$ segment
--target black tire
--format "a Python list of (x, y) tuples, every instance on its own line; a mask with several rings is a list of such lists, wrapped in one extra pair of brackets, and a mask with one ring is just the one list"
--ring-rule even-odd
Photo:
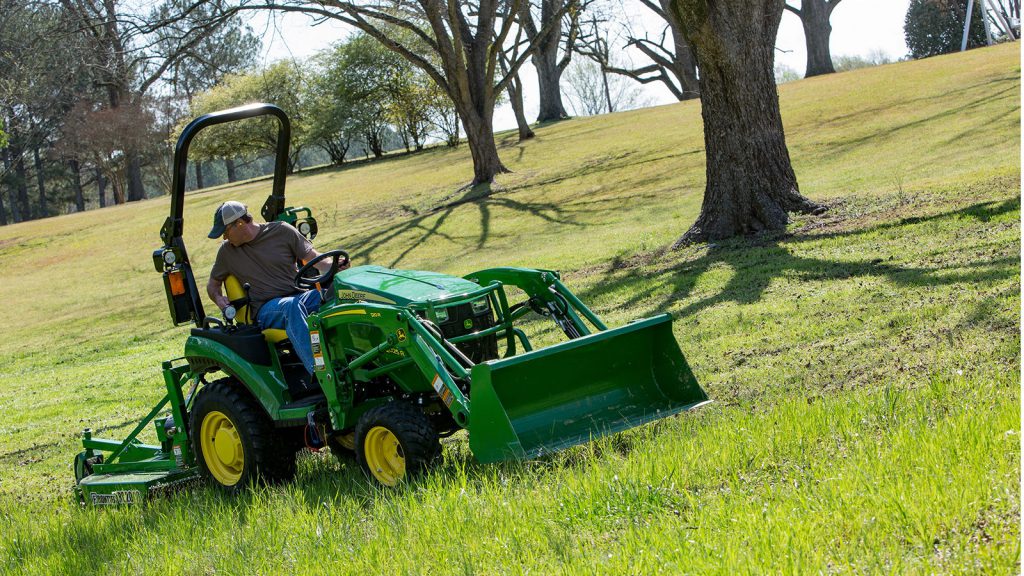
[(325, 443), (335, 457), (342, 463), (350, 462), (356, 458), (354, 431), (347, 442), (344, 440), (345, 434), (335, 434), (328, 436)]
[(355, 431), (355, 443), (357, 460), (366, 473), (377, 482), (387, 486), (394, 486), (425, 471), (439, 456), (441, 449), (439, 437), (427, 416), (420, 410), (406, 402), (394, 401), (372, 409), (359, 418)]
[[(189, 429), (193, 452), (202, 474), (224, 490), (233, 493), (240, 491), (253, 482), (277, 482), (292, 479), (296, 470), (295, 453), (283, 439), (277, 438), (272, 422), (252, 396), (233, 379), (228, 378), (209, 383), (198, 393), (190, 415)], [(234, 458), (225, 458), (218, 454), (204, 454), (203, 446), (220, 446), (215, 440), (221, 432), (227, 435), (226, 446), (235, 445)], [(203, 423), (208, 425), (207, 438), (203, 438)]]

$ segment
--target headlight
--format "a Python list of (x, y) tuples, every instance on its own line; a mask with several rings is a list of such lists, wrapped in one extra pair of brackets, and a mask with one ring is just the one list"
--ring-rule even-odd
[(303, 221), (298, 224), (297, 230), (304, 236), (308, 236), (311, 230), (311, 225), (307, 221)]
[(176, 256), (173, 251), (169, 250), (163, 252), (162, 257), (163, 261), (169, 266), (174, 264), (176, 260)]
[(448, 310), (444, 308), (434, 309), (434, 315), (437, 323), (442, 323), (446, 322), (449, 318)]
[(490, 309), (487, 297), (471, 302), (472, 309), (474, 314), (479, 314), (485, 312)]

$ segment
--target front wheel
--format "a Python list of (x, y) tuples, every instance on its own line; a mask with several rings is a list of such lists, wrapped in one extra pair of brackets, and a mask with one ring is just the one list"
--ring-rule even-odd
[(355, 431), (355, 445), (357, 459), (365, 471), (377, 481), (386, 486), (395, 486), (404, 480), (425, 470), (439, 456), (441, 448), (438, 435), (427, 416), (412, 405), (399, 401), (395, 401), (372, 409), (360, 418)]
[(231, 379), (223, 379), (205, 386), (197, 397), (190, 416), (190, 428), (193, 451), (201, 471), (222, 488), (232, 492), (237, 492), (251, 482), (263, 480), (274, 481), (290, 479), (295, 473), (295, 454), (285, 449), (284, 443), (275, 438), (272, 424), (259, 405)]

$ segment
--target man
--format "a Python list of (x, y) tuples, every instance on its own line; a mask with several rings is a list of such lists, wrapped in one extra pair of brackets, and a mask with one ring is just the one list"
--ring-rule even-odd
[[(319, 290), (301, 291), (295, 288), (294, 281), (298, 265), (319, 256), (311, 243), (289, 224), (277, 221), (258, 225), (241, 202), (227, 201), (215, 210), (214, 225), (209, 235), (211, 239), (221, 237), (225, 240), (219, 248), (207, 286), (208, 295), (223, 312), (231, 303), (222, 291), (223, 284), (228, 275), (234, 275), (241, 283), (250, 285), (250, 318), (254, 318), (260, 329), (284, 329), (298, 356), (309, 373), (313, 373), (313, 358), (306, 319), (309, 314), (318, 310), (323, 299)], [(322, 272), (327, 272), (332, 264), (328, 259), (315, 265)], [(346, 262), (340, 269), (349, 267)]]

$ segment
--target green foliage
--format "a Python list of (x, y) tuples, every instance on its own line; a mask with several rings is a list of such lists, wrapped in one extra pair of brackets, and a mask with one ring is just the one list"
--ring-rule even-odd
[[(290, 169), (295, 169), (299, 154), (309, 142), (309, 128), (312, 112), (309, 106), (306, 71), (297, 60), (288, 59), (276, 62), (261, 72), (228, 76), (224, 82), (194, 99), (190, 118), (182, 120), (175, 131), (176, 135), (191, 119), (200, 115), (255, 102), (273, 103), (284, 109), (291, 119), (291, 146)], [(189, 149), (200, 160), (271, 154), (276, 146), (278, 125), (274, 118), (259, 118), (251, 120), (215, 126), (203, 131)]]
[(381, 156), (396, 133), (407, 148), (421, 149), (435, 127), (435, 117), (451, 108), (448, 97), (427, 74), (371, 37), (364, 34), (357, 34), (317, 56), (315, 72), (310, 83), (311, 98), (315, 112), (311, 121), (310, 139), (329, 153), (334, 163), (340, 164), (349, 148), (357, 141), (376, 156)]
[[(904, 29), (906, 42), (911, 54), (915, 58), (923, 58), (956, 51), (961, 47), (968, 0), (911, 0), (905, 19)], [(968, 48), (983, 46), (986, 42), (981, 6), (976, 1), (968, 36)]]
[(841, 55), (833, 58), (833, 65), (837, 73), (840, 72), (882, 65), (889, 64), (894, 61), (884, 51), (874, 50), (864, 56), (860, 55)]
[[(499, 176), (500, 193), (474, 200), (459, 189), (471, 160), (467, 151), (438, 147), (404, 158), (300, 175), (289, 182), (290, 201), (312, 207), (321, 225), (317, 248), (347, 248), (355, 261), (460, 274), (498, 264), (560, 269), (566, 282), (613, 327), (654, 313), (673, 313), (675, 334), (713, 406), (528, 463), (475, 464), (462, 434), (445, 440), (445, 460), (421, 482), (394, 490), (375, 489), (357, 467), (323, 454), (301, 456), (296, 481), (229, 498), (201, 486), (141, 508), (82, 510), (71, 501), (71, 461), (84, 426), (121, 439), (163, 394), (158, 363), (180, 355), (187, 328), (169, 326), (166, 300), (149, 258), (169, 206), (162, 200), (0, 228), (0, 300), (17, 313), (0, 342), (0, 465), (0, 574), (167, 573), (611, 574), (1014, 573), (1020, 550), (1020, 139), (1012, 136), (1020, 121), (1020, 47), (1007, 45), (939, 59), (901, 63), (786, 84), (779, 89), (788, 142), (803, 194), (831, 206), (827, 215), (794, 219), (788, 234), (666, 251), (700, 211), (705, 170), (699, 101), (562, 122), (537, 129), (537, 138), (520, 144), (513, 133), (499, 135), (512, 174)], [(228, 196), (256, 205), (266, 196), (266, 181), (190, 195), (184, 209), (186, 243), (199, 278), (212, 262), (217, 243), (206, 239), (211, 211)]]

